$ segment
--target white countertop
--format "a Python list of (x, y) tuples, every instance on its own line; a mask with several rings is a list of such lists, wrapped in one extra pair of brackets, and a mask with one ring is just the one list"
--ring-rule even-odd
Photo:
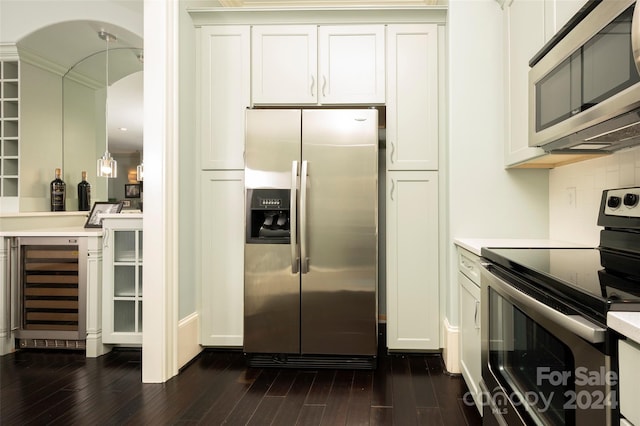
[(0, 237), (44, 237), (49, 236), (56, 237), (63, 236), (61, 237), (70, 236), (78, 237), (83, 236), (102, 236), (102, 228), (90, 228), (78, 227), (62, 228), (58, 227), (56, 228), (42, 228), (38, 229), (22, 230), (0, 231)]
[(502, 239), (480, 238), (455, 238), (453, 243), (479, 256), (481, 256), (481, 247), (502, 248), (565, 248), (586, 247), (586, 246), (579, 244), (563, 241), (543, 239)]
[(640, 312), (618, 312), (610, 311), (607, 315), (607, 326), (630, 339), (634, 340), (635, 342), (640, 343)]

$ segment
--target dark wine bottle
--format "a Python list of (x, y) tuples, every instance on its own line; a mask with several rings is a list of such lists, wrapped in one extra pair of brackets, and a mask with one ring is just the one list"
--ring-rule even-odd
[(65, 211), (66, 190), (66, 186), (65, 182), (61, 178), (61, 169), (56, 167), (55, 172), (55, 178), (50, 184), (51, 211)]
[(77, 184), (78, 207), (78, 211), (89, 211), (91, 202), (91, 185), (86, 181), (87, 172), (82, 170), (82, 178), (81, 182)]

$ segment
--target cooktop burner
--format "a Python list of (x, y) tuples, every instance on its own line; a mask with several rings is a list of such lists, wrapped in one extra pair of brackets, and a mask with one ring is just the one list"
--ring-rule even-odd
[(497, 273), (507, 278), (522, 290), (556, 307), (566, 306), (606, 325), (606, 315), (609, 310), (640, 311), (640, 187), (603, 190), (597, 224), (602, 227), (599, 248), (483, 248), (481, 254), (487, 260), (495, 264)]
[(482, 256), (493, 263), (502, 267), (504, 272), (509, 273), (533, 285), (551, 297), (568, 302), (585, 314), (604, 323), (608, 310), (625, 310), (640, 311), (640, 257), (634, 256), (619, 252), (596, 248), (496, 248), (492, 249), (482, 248)]

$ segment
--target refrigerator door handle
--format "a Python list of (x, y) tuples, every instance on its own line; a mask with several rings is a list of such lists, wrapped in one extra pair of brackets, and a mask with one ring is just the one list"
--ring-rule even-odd
[(298, 242), (297, 233), (297, 199), (298, 177), (298, 161), (292, 161), (291, 180), (290, 203), (290, 230), (291, 268), (292, 274), (297, 274), (299, 270)]
[(301, 192), (300, 197), (300, 234), (301, 264), (301, 273), (305, 274), (309, 272), (307, 252), (307, 234), (306, 230), (307, 224), (307, 183), (308, 163), (305, 159), (302, 163), (300, 175), (301, 176), (300, 183), (300, 188)]

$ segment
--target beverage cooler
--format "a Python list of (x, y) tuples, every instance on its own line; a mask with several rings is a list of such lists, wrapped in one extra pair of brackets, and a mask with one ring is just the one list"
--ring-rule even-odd
[[(9, 267), (16, 272), (11, 274), (13, 285), (8, 286), (10, 291), (9, 298), (13, 303), (9, 304), (8, 317), (12, 319), (15, 327), (16, 348), (40, 348), (85, 350), (86, 346), (86, 262), (87, 252), (86, 239), (74, 237), (21, 237), (11, 239)], [(12, 296), (11, 289), (17, 293)]]

